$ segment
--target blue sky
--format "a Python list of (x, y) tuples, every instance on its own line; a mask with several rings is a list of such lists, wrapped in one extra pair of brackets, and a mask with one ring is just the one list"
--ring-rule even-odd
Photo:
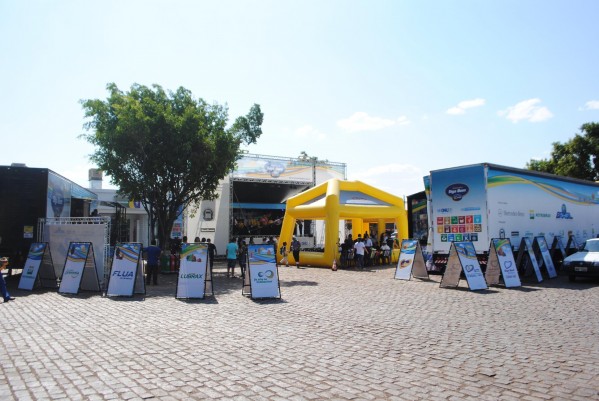
[(422, 177), (434, 169), (484, 162), (523, 168), (531, 158), (548, 157), (553, 142), (571, 139), (583, 123), (599, 121), (599, 23), (599, 2), (593, 0), (493, 1), (329, 1), (34, 1), (2, 0), (0, 4), (0, 129), (3, 147), (0, 165), (20, 162), (32, 167), (47, 167), (87, 187), (88, 156), (94, 149), (78, 136), (83, 132), (84, 117), (79, 99), (106, 98), (106, 84), (113, 81), (124, 91), (134, 83), (149, 85), (156, 83), (171, 91), (182, 85), (197, 97), (229, 106), (231, 120), (247, 112), (253, 103), (259, 103), (265, 115), (262, 138), (247, 149), (251, 153), (295, 157), (303, 151), (320, 159), (348, 163), (348, 176), (400, 196), (423, 190)]

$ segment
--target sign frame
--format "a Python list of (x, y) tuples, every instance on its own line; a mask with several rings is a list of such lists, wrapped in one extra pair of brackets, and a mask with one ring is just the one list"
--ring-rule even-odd
[(510, 239), (508, 238), (491, 238), (486, 271), (485, 272), (485, 278), (488, 285), (498, 285), (501, 277), (506, 288), (520, 287), (522, 284), (518, 272), (517, 265), (515, 261)]
[(143, 275), (143, 269), (140, 268), (143, 245), (140, 243), (128, 242), (130, 243), (117, 243), (115, 249), (108, 280), (104, 296), (109, 297), (133, 297), (134, 294), (146, 294), (145, 281)]
[[(29, 252), (19, 282), (18, 289), (27, 290), (31, 291), (37, 288), (57, 288), (57, 278), (55, 273), (49, 245), (47, 242), (35, 242), (30, 245)], [(46, 285), (44, 281), (48, 281), (53, 285)]]
[(400, 249), (400, 253), (395, 271), (394, 278), (400, 280), (409, 280), (413, 277), (424, 280), (430, 279), (420, 244), (420, 241), (416, 239), (403, 239)]
[(242, 295), (246, 286), (246, 280), (249, 281), (249, 292), (251, 299), (265, 299), (272, 298), (281, 299), (280, 283), (278, 269), (278, 265), (276, 261), (276, 252), (275, 245), (259, 244), (252, 244), (248, 246), (248, 261), (246, 275), (247, 279), (244, 278), (244, 284), (242, 290)]
[[(543, 280), (542, 274), (539, 266), (538, 261), (534, 252), (533, 245), (532, 241), (530, 237), (522, 237), (520, 245), (518, 249), (518, 253), (517, 257), (516, 264), (518, 268), (524, 268), (530, 263), (535, 273), (538, 283), (542, 282)], [(522, 259), (526, 262), (524, 266), (522, 266)]]
[(544, 266), (549, 278), (557, 278), (557, 272), (555, 267), (553, 263), (553, 260), (549, 252), (549, 249), (546, 240), (544, 236), (535, 236), (533, 244), (533, 248), (536, 244), (536, 247), (541, 255), (543, 264), (542, 266)]
[(476, 251), (473, 243), (470, 241), (454, 242), (451, 245), (445, 272), (440, 283), (441, 288), (451, 287), (458, 288), (461, 273), (464, 273), (468, 286), (471, 291), (483, 290), (487, 290), (488, 286), (477, 258)]
[(62, 272), (58, 293), (65, 294), (78, 295), (80, 290), (87, 291), (92, 291), (101, 292), (99, 281), (96, 272), (95, 257), (92, 242), (82, 242), (70, 241)]
[[(208, 261), (208, 243), (188, 243), (184, 244), (180, 256), (180, 266), (177, 278), (175, 299), (205, 299), (206, 296), (213, 296), (212, 273)], [(200, 281), (198, 286), (193, 286), (194, 282), (189, 281), (197, 279)], [(199, 262), (196, 260), (200, 258)]]

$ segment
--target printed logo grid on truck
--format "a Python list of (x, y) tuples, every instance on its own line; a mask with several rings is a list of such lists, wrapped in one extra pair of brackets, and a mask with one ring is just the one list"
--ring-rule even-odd
[(485, 227), (486, 212), (485, 175), (483, 165), (460, 168), (458, 172), (454, 169), (435, 171), (431, 172), (430, 180), (431, 186), (432, 210), (432, 222), (435, 227), (433, 232), (436, 251), (448, 252), (452, 242), (461, 242), (488, 243)]

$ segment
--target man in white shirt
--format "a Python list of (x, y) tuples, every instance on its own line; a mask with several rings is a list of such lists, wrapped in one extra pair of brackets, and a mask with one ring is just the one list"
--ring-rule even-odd
[(363, 268), (364, 266), (364, 261), (365, 245), (361, 238), (358, 238), (355, 244), (354, 243), (354, 248), (357, 256), (358, 262), (358, 267)]

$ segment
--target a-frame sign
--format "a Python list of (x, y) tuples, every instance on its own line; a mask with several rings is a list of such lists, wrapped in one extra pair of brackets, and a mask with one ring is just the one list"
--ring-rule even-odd
[(541, 255), (542, 260), (542, 264), (545, 268), (550, 279), (551, 278), (557, 278), (557, 273), (547, 245), (546, 240), (544, 236), (537, 236), (534, 240), (533, 247), (535, 244), (537, 249)]
[(510, 240), (505, 238), (495, 238), (491, 240), (485, 276), (486, 281), (488, 285), (498, 285), (500, 282), (500, 278), (502, 278), (505, 286), (509, 288), (521, 286), (521, 281), (518, 272), (512, 249)]
[(96, 270), (93, 246), (92, 242), (70, 242), (67, 254), (62, 272), (60, 284), (58, 292), (62, 294), (78, 294), (80, 290), (89, 291), (95, 291), (100, 292), (101, 290), (97, 275)]
[(569, 254), (577, 252), (579, 250), (579, 246), (576, 240), (574, 235), (569, 235), (569, 237), (566, 246), (566, 252)]
[(452, 242), (445, 271), (441, 280), (440, 287), (458, 287), (462, 271), (466, 278), (470, 290), (483, 290), (488, 289), (486, 281), (476, 255), (476, 251), (472, 242)]
[(561, 268), (562, 263), (564, 259), (568, 256), (564, 247), (561, 236), (554, 236), (554, 238), (551, 246), (550, 253), (555, 264)]
[(275, 246), (263, 244), (257, 245), (253, 244), (248, 246), (248, 263), (246, 276), (242, 290), (242, 294), (245, 294), (246, 284), (246, 280), (248, 281), (250, 298), (254, 299), (273, 298), (281, 298), (281, 294), (278, 271), (276, 260), (276, 253)]
[(32, 290), (39, 287), (56, 289), (57, 285), (57, 278), (54, 269), (50, 248), (47, 242), (41, 242), (37, 243), (32, 243), (23, 269), (19, 283), (18, 288), (24, 290)]
[(104, 296), (113, 297), (131, 297), (135, 294), (145, 294), (146, 292), (143, 270), (141, 267), (141, 253), (143, 248), (141, 243), (117, 243), (112, 261), (111, 268), (106, 291)]
[(537, 259), (533, 249), (533, 245), (531, 239), (528, 237), (523, 237), (519, 246), (517, 258), (516, 263), (518, 268), (527, 271), (526, 267), (532, 267), (535, 273), (538, 282), (542, 282), (543, 279)]
[(180, 299), (202, 299), (209, 295), (213, 295), (212, 278), (212, 272), (209, 266), (208, 259), (208, 244), (204, 243), (189, 243), (182, 246), (180, 267), (177, 278), (177, 286), (175, 298)]
[(394, 279), (405, 280), (410, 280), (412, 276), (421, 279), (429, 279), (428, 273), (421, 248), (418, 240), (414, 239), (404, 239), (402, 242), (399, 258), (395, 272)]

